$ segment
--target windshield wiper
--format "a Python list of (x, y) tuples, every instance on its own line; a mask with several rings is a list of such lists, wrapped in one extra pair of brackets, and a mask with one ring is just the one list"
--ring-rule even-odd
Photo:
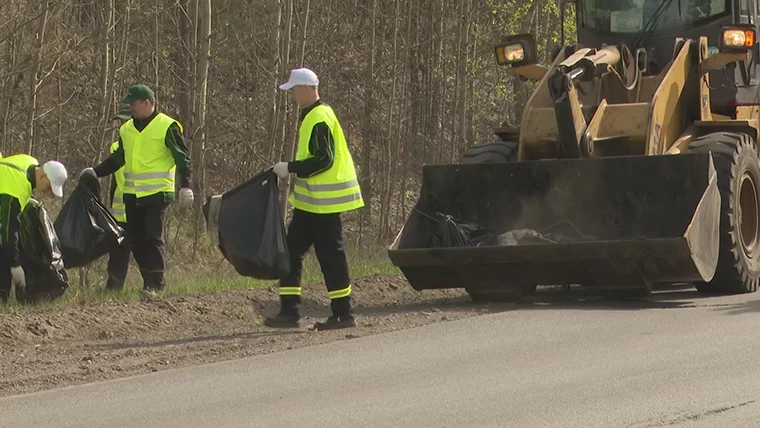
[(632, 43), (632, 50), (634, 51), (638, 48), (643, 46), (646, 41), (654, 32), (661, 18), (665, 11), (672, 4), (673, 0), (664, 0), (662, 2), (646, 22), (643, 29), (636, 37)]

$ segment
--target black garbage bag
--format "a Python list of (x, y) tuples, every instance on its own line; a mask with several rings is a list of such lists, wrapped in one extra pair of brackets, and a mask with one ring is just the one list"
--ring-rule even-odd
[(32, 303), (45, 300), (50, 301), (62, 296), (68, 287), (68, 278), (61, 253), (59, 240), (53, 224), (41, 203), (31, 198), (20, 217), (19, 249), (21, 265), (25, 272), (26, 288), (23, 294), (17, 293), (17, 300)]
[(53, 224), (60, 240), (64, 263), (66, 268), (80, 267), (86, 265), (104, 255), (120, 245), (124, 238), (124, 231), (101, 202), (99, 196), (99, 184), (96, 178), (84, 174)]
[(272, 170), (268, 169), (225, 193), (208, 199), (202, 208), (212, 242), (217, 244), (223, 255), (233, 266), (240, 275), (260, 279), (277, 279), (289, 272), (290, 267), (288, 250), (282, 212), (280, 207), (277, 177)]
[(437, 229), (431, 236), (430, 248), (470, 247), (488, 245), (494, 245), (496, 242), (496, 235), (480, 225), (462, 222), (449, 215), (436, 213)]

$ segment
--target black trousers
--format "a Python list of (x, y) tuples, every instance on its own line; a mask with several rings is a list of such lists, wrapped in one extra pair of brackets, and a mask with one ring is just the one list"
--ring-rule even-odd
[(340, 316), (349, 314), (351, 310), (351, 295), (349, 271), (344, 246), (340, 214), (317, 214), (295, 209), (287, 234), (287, 243), (289, 248), (291, 268), (290, 273), (280, 279), (280, 292), (283, 312), (292, 316), (299, 316), (298, 309), (300, 302), (300, 290), (303, 259), (313, 244), (331, 301), (331, 308), (334, 315)]
[(125, 237), (122, 244), (109, 253), (108, 266), (108, 278), (106, 284), (106, 289), (118, 291), (123, 288), (126, 276), (128, 271), (130, 254), (132, 250), (132, 242), (127, 223), (122, 223), (118, 223), (125, 231)]
[(0, 299), (3, 303), (7, 303), (9, 299), (12, 286), (12, 279), (10, 271), (10, 267), (8, 262), (2, 253), (2, 248), (0, 248)]
[(168, 206), (167, 202), (159, 201), (138, 205), (134, 198), (125, 198), (127, 221), (127, 232), (131, 240), (132, 248), (132, 253), (139, 267), (143, 280), (143, 288), (147, 290), (159, 291), (165, 287), (164, 272), (164, 252), (163, 227), (164, 219)]

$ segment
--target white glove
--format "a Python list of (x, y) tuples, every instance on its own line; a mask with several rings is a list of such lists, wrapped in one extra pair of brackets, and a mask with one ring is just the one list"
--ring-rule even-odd
[(279, 162), (273, 166), (273, 170), (276, 175), (281, 178), (286, 178), (289, 174), (288, 166), (288, 162)]
[(97, 175), (92, 167), (88, 167), (81, 171), (78, 178), (80, 179), (85, 175), (91, 175), (92, 177), (97, 178)]
[(25, 289), (26, 284), (25, 279), (25, 272), (21, 266), (10, 267), (10, 270), (13, 284), (22, 289)]
[(191, 204), (194, 200), (194, 194), (191, 188), (181, 188), (179, 192), (179, 200), (180, 204)]

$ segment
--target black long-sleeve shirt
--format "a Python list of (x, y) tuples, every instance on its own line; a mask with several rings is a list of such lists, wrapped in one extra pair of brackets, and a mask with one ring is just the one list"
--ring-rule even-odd
[[(292, 161), (288, 163), (288, 168), (289, 172), (294, 173), (300, 178), (308, 178), (323, 172), (331, 168), (335, 159), (335, 143), (329, 126), (324, 122), (318, 122), (312, 129), (309, 141), (308, 151), (311, 156), (299, 161)], [(317, 100), (315, 103), (303, 109), (300, 114), (300, 122), (302, 122), (307, 114), (315, 107), (322, 104), (321, 100)]]
[[(177, 123), (171, 125), (166, 134), (165, 141), (165, 145), (170, 151), (177, 167), (177, 180), (180, 188), (189, 188), (191, 185), (191, 176), (190, 155), (183, 136)], [(93, 168), (97, 176), (101, 177), (113, 174), (125, 165), (125, 159), (122, 140), (119, 136), (117, 149), (111, 155), (98, 165)], [(143, 198), (139, 198), (138, 203), (141, 204), (159, 200), (164, 201), (169, 201), (175, 198), (174, 192), (161, 192)], [(135, 128), (141, 132), (156, 116), (159, 112), (155, 111), (152, 115), (143, 119), (133, 119)], [(134, 197), (133, 195), (125, 195), (125, 198)]]
[[(4, 194), (0, 193), (0, 213), (2, 216), (0, 223), (2, 239), (2, 256), (7, 264), (12, 267), (20, 265), (19, 243), (19, 239), (21, 207), (20, 201), (15, 197), (8, 194)], [(26, 175), (33, 189), (36, 185), (36, 180), (34, 172), (37, 165), (33, 165), (27, 171)]]

